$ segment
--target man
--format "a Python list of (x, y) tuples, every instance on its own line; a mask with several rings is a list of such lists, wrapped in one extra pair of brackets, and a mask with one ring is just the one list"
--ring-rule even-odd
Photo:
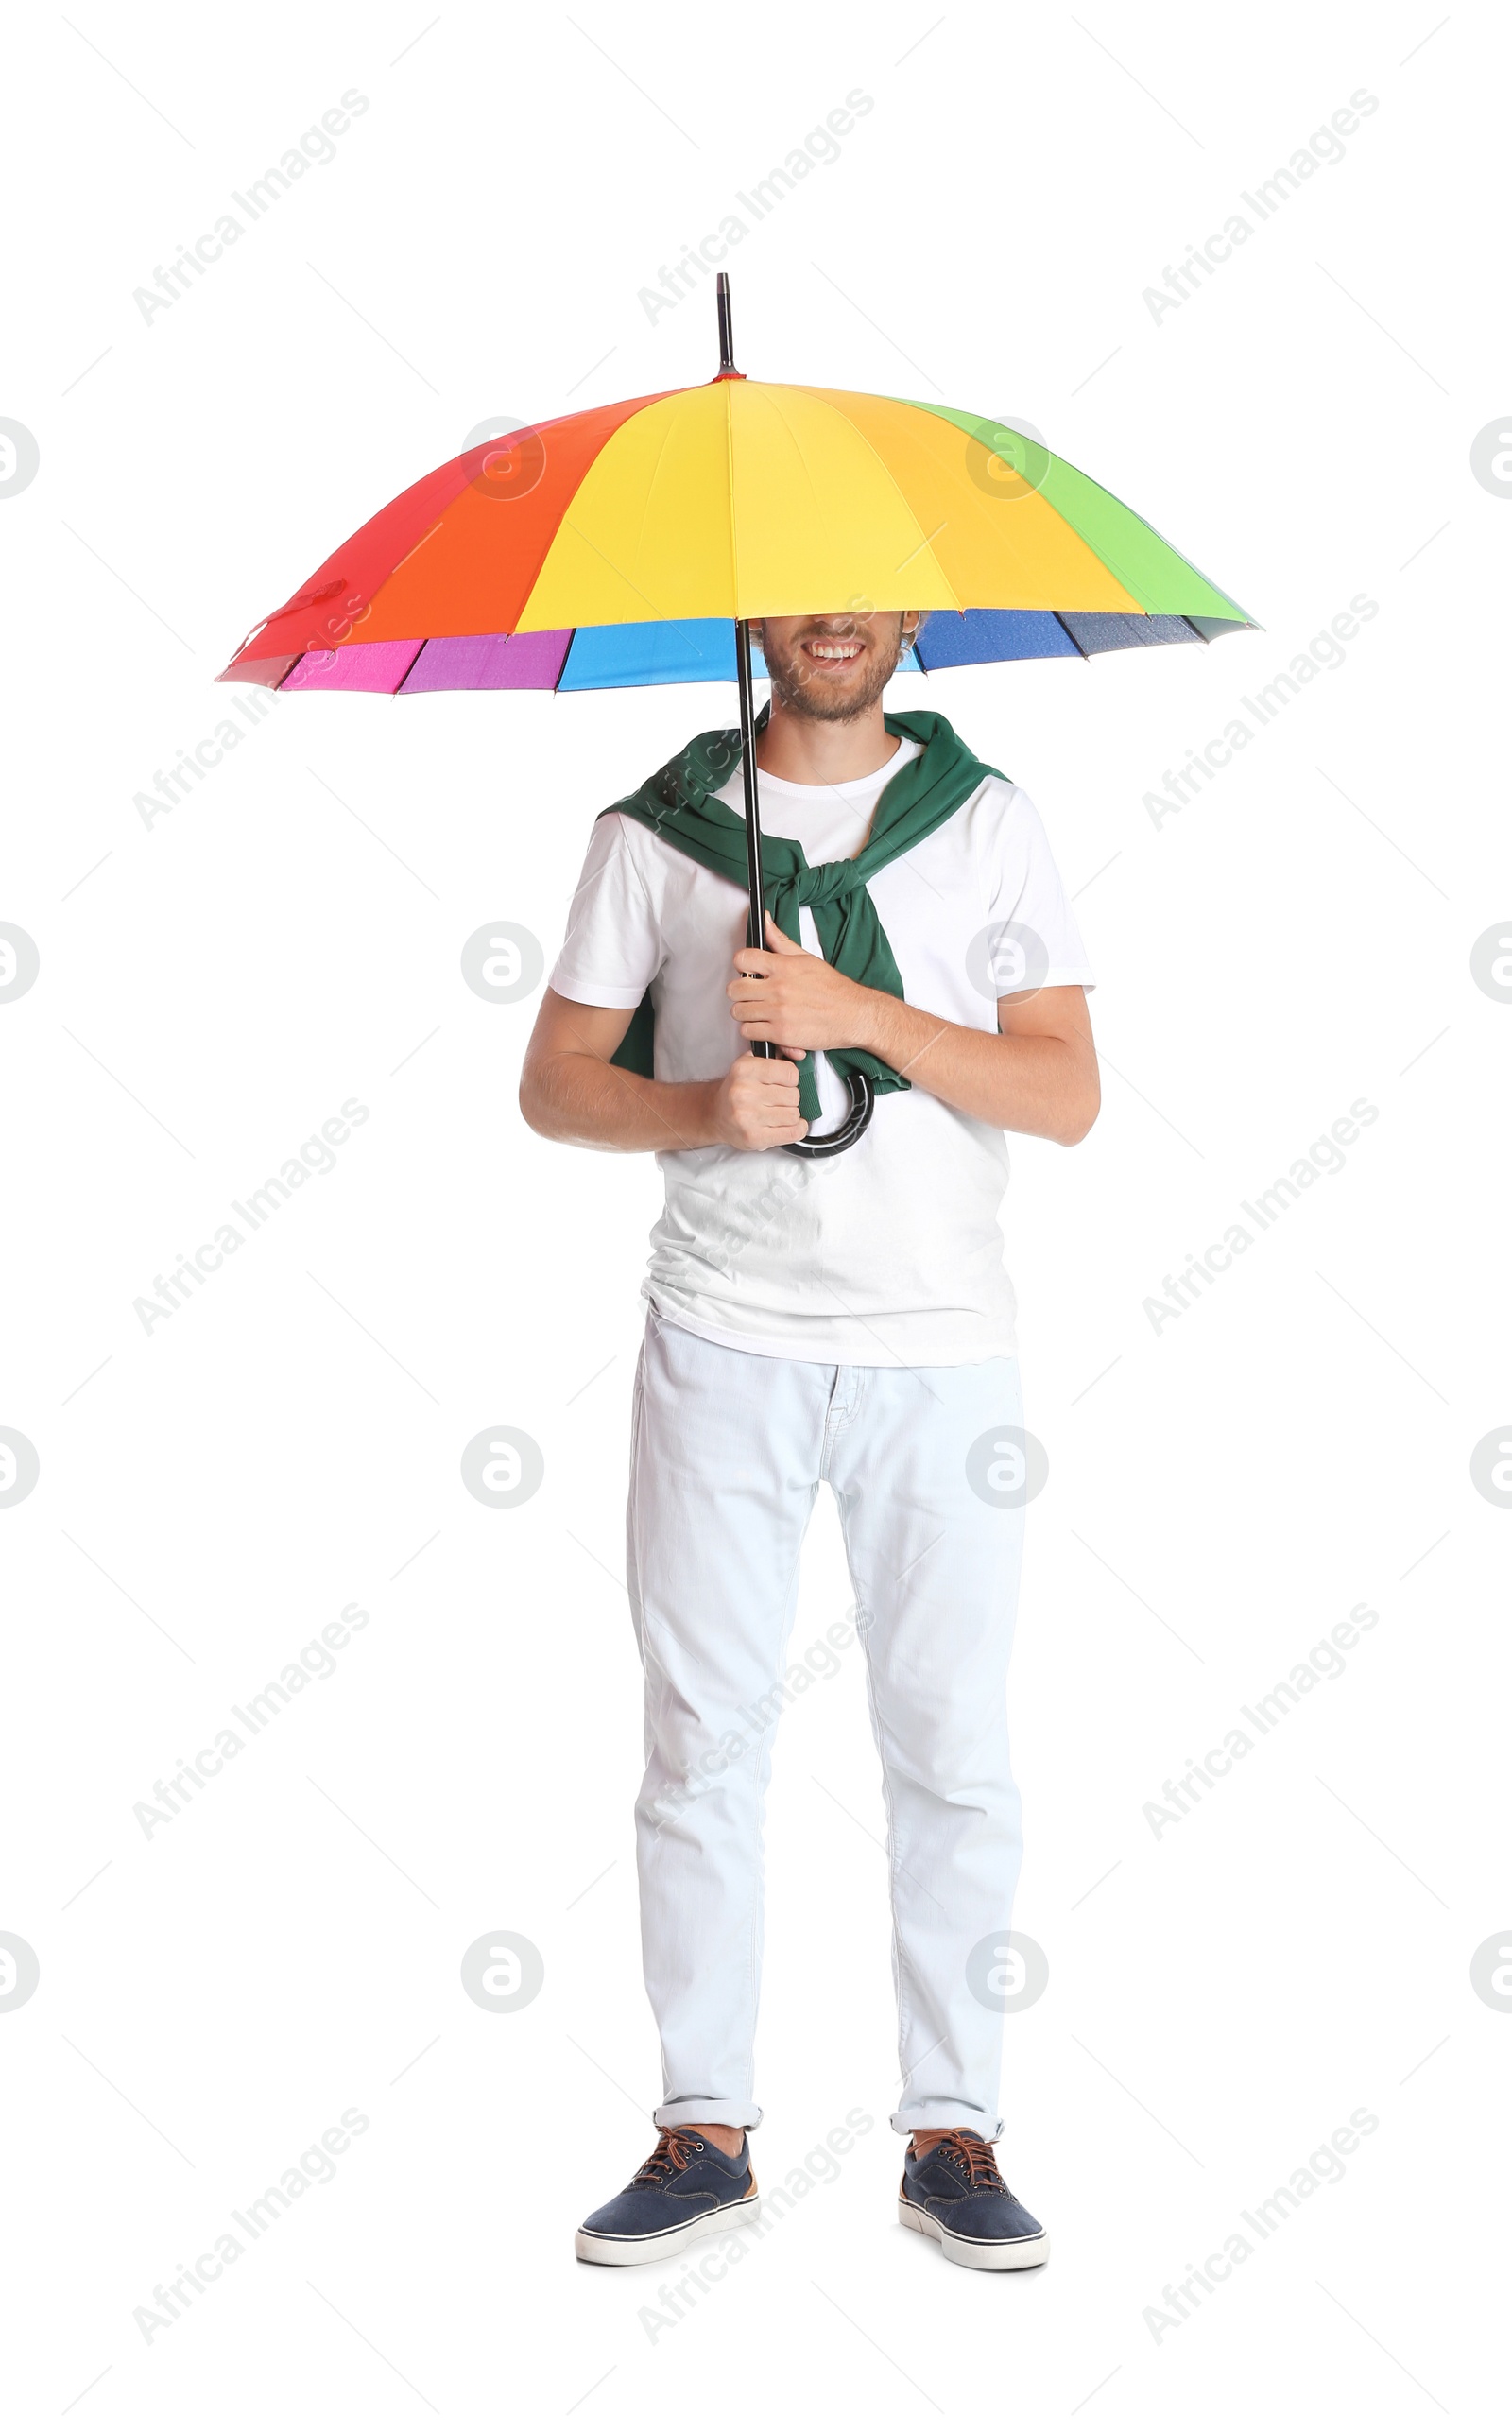
[[(1092, 979), (1033, 803), (928, 713), (886, 719), (883, 690), (921, 620), (912, 611), (771, 617), (754, 626), (773, 688), (756, 755), (768, 852), (766, 947), (747, 949), (739, 737), (707, 736), (599, 821), (522, 1075), (521, 1107), (535, 1130), (582, 1147), (657, 1152), (667, 1186), (646, 1282), (647, 1328), (635, 1387), (627, 1544), (631, 1606), (645, 1678), (646, 1771), (636, 1810), (644, 1969), (666, 2073), (656, 2149), (628, 2185), (577, 2231), (578, 2256), (600, 2263), (656, 2262), (754, 2212), (752, 2048), (760, 1972), (762, 1813), (803, 1534), (821, 1479), (839, 1502), (886, 1800), (902, 2092), (891, 2125), (908, 2138), (899, 2216), (971, 2268), (1016, 2268), (1043, 2260), (1048, 2238), (999, 2175), (993, 2156), (1002, 2022), (988, 1978), (1005, 1944), (1021, 1849), (1004, 1706), (1025, 1493), (1012, 1298), (997, 1220), (1011, 1130), (1074, 1145), (1096, 1117), (1100, 1086), (1083, 990)], [(884, 1093), (859, 1143), (823, 1163), (781, 1153), (845, 1111), (848, 1096), (825, 1052), (860, 1057)], [(627, 1070), (623, 1043), (649, 991), (655, 1064)]]

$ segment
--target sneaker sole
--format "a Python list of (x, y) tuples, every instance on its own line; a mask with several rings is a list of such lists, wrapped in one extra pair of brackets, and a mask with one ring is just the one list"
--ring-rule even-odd
[(575, 2234), (576, 2258), (587, 2263), (624, 2267), (654, 2262), (678, 2253), (695, 2241), (724, 2234), (729, 2227), (753, 2218), (760, 2211), (760, 2198), (754, 2186), (749, 2196), (661, 2233), (639, 2238), (609, 2236), (580, 2228)]
[(898, 2205), (900, 2224), (938, 2241), (946, 2261), (971, 2268), (1000, 2271), (1030, 2268), (1046, 2262), (1050, 2244), (1048, 2232), (1018, 2241), (980, 2241), (962, 2237), (946, 2230), (933, 2216), (901, 2196)]

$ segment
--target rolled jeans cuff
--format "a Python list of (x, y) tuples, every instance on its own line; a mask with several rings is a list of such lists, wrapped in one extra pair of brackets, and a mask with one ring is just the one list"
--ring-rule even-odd
[(695, 2097), (660, 2105), (653, 2113), (653, 2124), (659, 2129), (695, 2124), (714, 2124), (746, 2130), (755, 2129), (761, 2125), (763, 2114), (761, 2108), (749, 2102), (743, 2103)]
[(927, 2098), (890, 2114), (890, 2126), (899, 2133), (907, 2137), (916, 2130), (966, 2130), (991, 2144), (1005, 2133), (1005, 2121), (1001, 2118), (989, 2124), (984, 2114), (970, 2118), (963, 2116), (964, 2105), (941, 2098)]

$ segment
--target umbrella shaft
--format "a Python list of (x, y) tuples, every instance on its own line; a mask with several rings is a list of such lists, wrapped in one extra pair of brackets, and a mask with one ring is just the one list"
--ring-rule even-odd
[[(747, 946), (761, 947), (765, 942), (765, 933), (761, 863), (761, 836), (755, 744), (755, 723), (748, 622), (743, 618), (735, 621), (735, 646), (742, 748), (742, 767), (747, 833), (748, 902)], [(771, 1041), (752, 1042), (752, 1053), (770, 1058), (776, 1051)]]

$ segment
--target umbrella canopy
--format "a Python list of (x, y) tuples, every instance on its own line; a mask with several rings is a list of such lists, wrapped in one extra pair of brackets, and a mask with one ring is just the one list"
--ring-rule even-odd
[[(219, 679), (279, 688), (409, 695), (442, 690), (590, 689), (734, 679), (738, 687), (747, 879), (747, 945), (765, 939), (750, 620), (766, 616), (919, 609), (931, 613), (903, 664), (919, 668), (1210, 640), (1253, 622), (1130, 509), (1037, 440), (999, 422), (917, 401), (748, 381), (734, 368), (728, 275), (716, 275), (721, 368), (713, 382), (559, 418), (470, 450), (402, 493), (328, 559), (293, 598), (253, 630)], [(783, 1145), (797, 1158), (830, 1158), (855, 1144), (872, 1116), (872, 1080), (852, 1067), (850, 1115), (835, 1132)]]
[(284, 688), (411, 694), (443, 690), (586, 689), (736, 679), (735, 621), (824, 610), (923, 609), (933, 612), (905, 665), (922, 668), (1210, 640), (1253, 622), (1126, 506), (1039, 441), (989, 418), (917, 401), (748, 380), (728, 368), (710, 383), (571, 414), (471, 449), (404, 492), (328, 558), (290, 601), (255, 629), (219, 680)]

